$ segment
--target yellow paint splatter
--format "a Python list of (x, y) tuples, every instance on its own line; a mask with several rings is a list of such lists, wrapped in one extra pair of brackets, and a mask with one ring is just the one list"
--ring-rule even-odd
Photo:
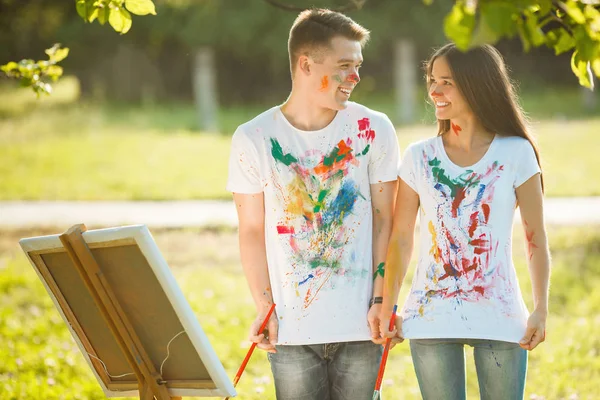
[(430, 250), (430, 254), (434, 256), (435, 261), (438, 263), (441, 261), (441, 257), (437, 241), (437, 236), (434, 225), (433, 225), (432, 221), (429, 221), (428, 227), (430, 232), (432, 236), (432, 246)]

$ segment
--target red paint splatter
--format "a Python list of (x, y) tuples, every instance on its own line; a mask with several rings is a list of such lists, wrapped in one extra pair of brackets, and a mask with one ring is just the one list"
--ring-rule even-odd
[(372, 142), (374, 139), (376, 134), (374, 130), (370, 129), (370, 122), (369, 118), (364, 118), (360, 120), (358, 120), (358, 125), (360, 133), (359, 133), (358, 137), (366, 139), (368, 142)]
[(529, 255), (529, 260), (531, 260), (533, 255), (533, 249), (537, 248), (539, 247), (535, 244), (533, 242), (534, 231), (533, 230), (529, 232), (528, 233), (526, 229), (526, 237), (528, 248), (527, 250)]
[(462, 131), (462, 128), (458, 125), (451, 122), (451, 127), (456, 136), (457, 136), (460, 134), (458, 133)]
[(485, 203), (481, 205), (482, 210), (483, 210), (485, 221), (486, 225), (487, 224), (489, 220), (490, 210), (490, 205)]
[(352, 74), (347, 77), (347, 80), (355, 84), (358, 84), (360, 80), (359, 76), (356, 74)]
[(469, 237), (471, 237), (472, 238), (478, 225), (478, 217), (479, 213), (478, 212), (474, 212), (471, 216), (470, 218)]
[(294, 227), (292, 227), (279, 225), (278, 224), (277, 229), (278, 234), (295, 234), (295, 232)]
[(466, 193), (466, 189), (465, 187), (462, 187), (458, 188), (457, 192), (452, 204), (452, 215), (455, 219), (458, 215), (458, 208), (459, 208), (462, 201), (465, 197)]
[(369, 118), (364, 118), (360, 120), (358, 120), (359, 131), (363, 131), (370, 128), (370, 122)]
[(476, 292), (482, 295), (484, 295), (484, 288), (481, 286), (475, 286), (474, 285), (473, 290)]

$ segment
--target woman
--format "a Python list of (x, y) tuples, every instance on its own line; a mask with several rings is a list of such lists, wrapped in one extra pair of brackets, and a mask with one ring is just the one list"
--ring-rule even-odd
[[(529, 134), (524, 115), (518, 104), (501, 55), (494, 47), (485, 45), (463, 53), (450, 43), (435, 52), (426, 66), (429, 95), (434, 104), (438, 125), (438, 136), (408, 146), (402, 163), (393, 232), (386, 264), (384, 301), (380, 312), (381, 330), (384, 337), (408, 338), (417, 378), (424, 400), (466, 399), (464, 345), (473, 347), (481, 399), (523, 399), (527, 365), (527, 350), (533, 350), (544, 338), (548, 308), (549, 256), (543, 219), (543, 186), (538, 151)], [(523, 301), (512, 260), (511, 247), (512, 220), (517, 205), (520, 211), (526, 238), (527, 256), (533, 289), (534, 309), (530, 316)], [(418, 264), (409, 295), (392, 333), (387, 326), (411, 257), (416, 214), (420, 208), (420, 250)]]

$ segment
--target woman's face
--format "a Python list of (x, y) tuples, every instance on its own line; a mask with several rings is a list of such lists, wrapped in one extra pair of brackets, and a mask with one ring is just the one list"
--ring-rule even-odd
[(462, 119), (470, 117), (474, 114), (465, 99), (456, 85), (450, 68), (445, 57), (442, 56), (435, 59), (433, 63), (431, 73), (428, 78), (429, 90), (429, 95), (435, 106), (435, 112), (437, 119), (444, 120)]

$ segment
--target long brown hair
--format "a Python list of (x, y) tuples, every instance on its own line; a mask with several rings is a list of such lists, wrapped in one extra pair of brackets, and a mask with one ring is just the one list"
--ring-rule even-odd
[[(525, 114), (519, 103), (502, 56), (498, 50), (490, 45), (483, 45), (475, 47), (465, 52), (460, 51), (454, 44), (450, 43), (436, 50), (425, 65), (427, 86), (429, 90), (433, 64), (438, 57), (444, 57), (448, 64), (457, 87), (478, 120), (486, 130), (504, 136), (518, 136), (524, 138), (530, 142), (534, 149), (538, 164), (541, 168), (539, 149), (532, 137)], [(450, 130), (450, 120), (438, 120), (438, 136)], [(543, 176), (541, 181), (543, 190)]]

